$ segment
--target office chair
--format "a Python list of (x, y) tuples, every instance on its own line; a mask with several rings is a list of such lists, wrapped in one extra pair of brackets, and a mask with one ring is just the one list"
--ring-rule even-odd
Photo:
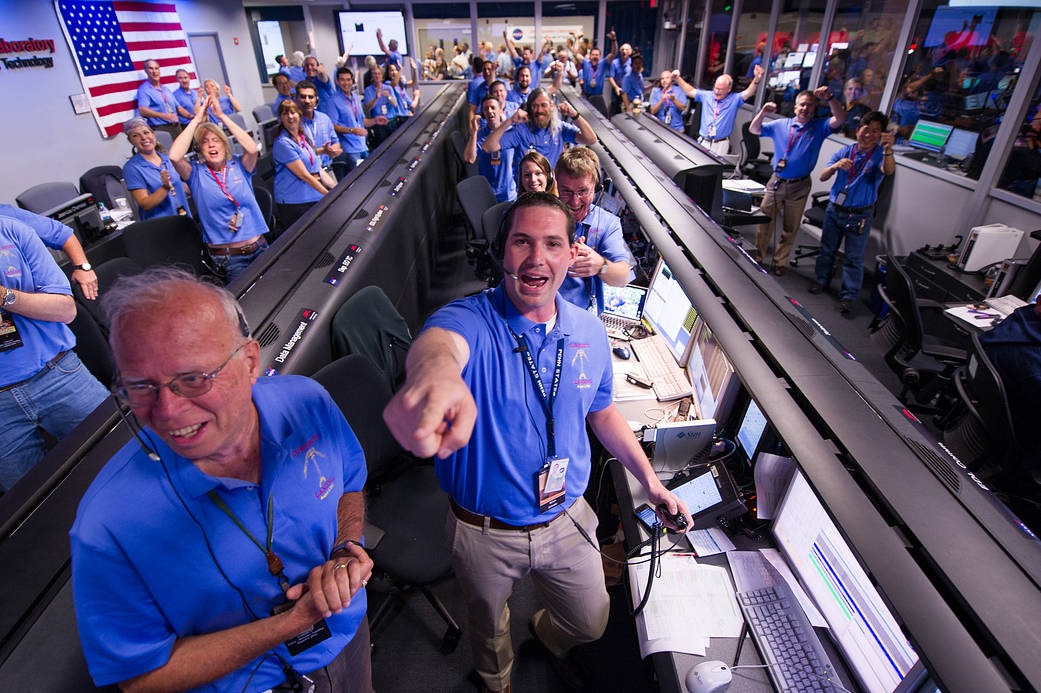
[(697, 140), (699, 136), (702, 110), (702, 106), (701, 101), (689, 100), (687, 110), (685, 114), (685, 134), (692, 139)]
[(81, 301), (76, 301), (76, 318), (68, 325), (76, 340), (75, 351), (80, 360), (102, 385), (109, 387), (113, 381), (115, 368), (114, 359), (105, 334), (86, 306)]
[(374, 563), (374, 578), (369, 585), (370, 593), (380, 591), (381, 585), (388, 584), (387, 593), (370, 620), (374, 642), (380, 626), (402, 607), (412, 593), (419, 590), (448, 626), (442, 638), (441, 652), (452, 653), (461, 638), (462, 630), (430, 587), (452, 575), (451, 562), (444, 535), (445, 518), (449, 509), (448, 497), (440, 488), (432, 466), (416, 460), (402, 451), (382, 420), (382, 412), (392, 397), (384, 377), (367, 357), (356, 354), (338, 359), (319, 370), (313, 377), (330, 393), (358, 437), (365, 454), (368, 477), (365, 487), (367, 524), (384, 532), (376, 541), (377, 531), (366, 529), (366, 550)]
[(773, 170), (769, 160), (760, 156), (761, 150), (759, 137), (750, 133), (749, 128), (750, 123), (744, 123), (741, 127), (742, 136), (739, 162), (737, 167), (745, 176), (765, 185), (773, 173)]
[(73, 183), (63, 182), (47, 182), (36, 185), (24, 191), (16, 197), (17, 206), (37, 214), (44, 214), (52, 209), (81, 195)]
[(602, 94), (595, 94), (587, 97), (588, 102), (606, 118), (608, 115), (608, 106)]
[(483, 237), (482, 228), (482, 216), (485, 211), (497, 203), (497, 199), (489, 181), (483, 176), (478, 174), (464, 179), (456, 184), (457, 197), (466, 217), (469, 228), (468, 238), (474, 239)]
[(469, 178), (480, 175), (476, 161), (472, 164), (465, 161), (465, 154), (468, 134), (460, 130), (452, 130), (450, 137), (455, 153), (462, 168), (462, 178)]
[(336, 312), (330, 326), (333, 358), (336, 359), (353, 354), (365, 355), (384, 375), (386, 385), (393, 392), (404, 379), (406, 355), (413, 339), (407, 324), (382, 289), (374, 285), (362, 288), (345, 301)]
[(790, 262), (791, 266), (797, 266), (800, 259), (817, 256), (820, 252), (820, 242), (826, 209), (829, 202), (830, 191), (821, 191), (811, 194), (811, 204), (804, 211), (800, 230), (813, 238), (817, 242), (813, 244), (797, 244), (792, 254)]
[(503, 218), (512, 201), (507, 200), (503, 202), (494, 204), (483, 212), (479, 234), (468, 243), (467, 256), (477, 278), (490, 286), (496, 286), (502, 278), (502, 271), (500, 265), (491, 255), (490, 248), (498, 232)]
[(266, 104), (262, 104), (254, 107), (252, 110), (252, 114), (255, 120), (258, 124), (262, 124), (268, 121), (274, 120), (276, 118), (275, 114), (270, 105)]
[(941, 304), (927, 299), (917, 300), (911, 280), (904, 269), (891, 256), (883, 256), (887, 269), (885, 287), (878, 286), (880, 296), (889, 309), (884, 317), (873, 320), (870, 326), (872, 337), (886, 349), (884, 356), (887, 365), (899, 376), (902, 388), (897, 397), (914, 412), (941, 415), (948, 413), (952, 402), (945, 390), (949, 385), (956, 369), (965, 364), (968, 356), (964, 350), (944, 344), (924, 332), (920, 308), (941, 309)]
[[(99, 296), (103, 296), (114, 284), (119, 277), (139, 274), (144, 271), (142, 266), (129, 257), (116, 257), (101, 263), (93, 268), (96, 274), (98, 281)], [(88, 300), (84, 295), (78, 282), (71, 281), (73, 295), (76, 302), (82, 306), (101, 329), (103, 336), (108, 337), (108, 321), (100, 306), (99, 300)]]
[(193, 220), (185, 216), (175, 216), (164, 216), (136, 222), (123, 229), (123, 241), (127, 256), (145, 268), (160, 265), (186, 265), (197, 274), (210, 277), (214, 274), (206, 265), (207, 259), (206, 250), (201, 233)]
[(276, 228), (277, 221), (276, 216), (276, 207), (274, 202), (273, 195), (266, 181), (256, 175), (251, 179), (254, 196), (260, 208), (269, 232), (265, 235), (269, 242), (273, 242), (277, 237)]
[(174, 140), (172, 135), (168, 132), (162, 130), (153, 131), (154, 133), (157, 144), (162, 145), (163, 151), (168, 152), (172, 146)]
[(129, 208), (133, 213), (133, 220), (137, 221), (140, 217), (136, 203), (126, 187), (123, 177), (122, 169), (117, 166), (108, 165), (91, 168), (82, 175), (79, 180), (79, 188), (82, 194), (90, 193), (110, 210), (117, 209), (116, 199), (121, 198), (125, 199)]
[(955, 371), (953, 381), (959, 402), (942, 423), (942, 441), (970, 470), (987, 480), (1012, 471), (1018, 461), (1015, 454), (1018, 448), (1005, 388), (1000, 376), (987, 356), (979, 340), (979, 334), (970, 334), (971, 345), (969, 362)]

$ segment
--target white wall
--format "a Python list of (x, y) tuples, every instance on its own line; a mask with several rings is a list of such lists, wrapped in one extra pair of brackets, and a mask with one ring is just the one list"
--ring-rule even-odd
[[(5, 122), (0, 137), (5, 163), (0, 172), (0, 201), (13, 203), (15, 195), (36, 184), (49, 181), (77, 182), (81, 174), (91, 167), (105, 164), (122, 165), (129, 156), (130, 146), (122, 135), (105, 140), (91, 114), (75, 115), (68, 96), (84, 92), (71, 54), (52, 3), (39, 0), (3, 0), (0, 4), (0, 26), (7, 41), (29, 38), (55, 40), (54, 67), (49, 69), (39, 67), (0, 71), (0, 93), (5, 94), (3, 114)], [(175, 0), (185, 32), (217, 32), (233, 90), (244, 109), (247, 123), (252, 124), (251, 107), (262, 102), (259, 78), (242, 3), (223, 0)]]

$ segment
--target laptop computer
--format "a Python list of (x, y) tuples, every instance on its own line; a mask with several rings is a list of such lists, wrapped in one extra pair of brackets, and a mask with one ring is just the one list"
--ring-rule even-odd
[(600, 317), (604, 324), (610, 337), (622, 339), (628, 339), (633, 328), (640, 326), (643, 315), (643, 311), (648, 289), (644, 287), (632, 285), (621, 287), (612, 286), (604, 283), (604, 292), (605, 308)]

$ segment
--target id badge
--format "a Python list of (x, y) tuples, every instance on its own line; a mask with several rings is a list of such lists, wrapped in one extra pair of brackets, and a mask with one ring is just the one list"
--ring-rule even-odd
[(490, 154), (490, 163), (493, 165), (499, 165), (501, 162), (501, 149), (495, 151)]
[(840, 191), (836, 196), (834, 203), (840, 206), (845, 206), (846, 195), (846, 191)]
[(708, 137), (711, 138), (715, 138), (716, 134), (716, 129), (715, 125), (710, 125), (708, 128)]
[(331, 633), (324, 619), (313, 623), (311, 627), (288, 640), (284, 643), (290, 655), (295, 656), (301, 653), (315, 645), (331, 637)]
[(776, 172), (783, 172), (787, 164), (787, 158), (783, 158), (776, 162), (775, 169)]
[(21, 338), (13, 318), (12, 314), (6, 311), (0, 310), (0, 352), (7, 351), (23, 346), (23, 342)]
[(536, 480), (538, 504), (538, 511), (542, 513), (563, 503), (566, 494), (565, 489), (565, 480), (569, 458), (550, 458), (536, 474)]
[(228, 226), (230, 230), (237, 231), (241, 227), (244, 217), (243, 213), (239, 210), (234, 213), (229, 221)]
[(381, 114), (385, 116), (387, 114), (388, 110), (387, 105), (385, 104), (381, 106)]

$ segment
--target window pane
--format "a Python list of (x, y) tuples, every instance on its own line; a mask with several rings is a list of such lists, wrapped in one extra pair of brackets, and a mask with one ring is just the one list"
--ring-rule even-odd
[(811, 71), (818, 51), (821, 25), (827, 0), (800, 0), (796, 2), (789, 0), (780, 16), (774, 36), (774, 48), (768, 78), (767, 98), (777, 103), (779, 114), (792, 116), (795, 97), (799, 92), (808, 88)]
[(432, 4), (434, 3), (413, 5), (413, 14), (418, 43), (424, 57), (424, 70), (428, 78), (438, 79), (449, 78), (463, 78), (470, 73), (467, 50), (473, 46), (468, 3)]
[(752, 79), (754, 64), (762, 65), (762, 56), (767, 36), (771, 9), (771, 0), (745, 0), (738, 21), (731, 75), (734, 79), (736, 90), (743, 90)]
[(726, 57), (726, 52), (732, 20), (732, 0), (713, 0), (711, 12), (708, 22), (708, 41), (704, 72), (699, 76), (698, 83), (700, 88), (711, 89), (716, 78), (723, 74)]
[(685, 31), (683, 53), (680, 57), (680, 72), (694, 85), (697, 81), (693, 74), (696, 68), (698, 50), (702, 27), (702, 15), (705, 3), (696, 1), (688, 2), (688, 16), (686, 26), (682, 29)]
[(893, 106), (891, 118), (897, 126), (900, 143), (906, 146), (905, 156), (978, 178), (990, 148), (990, 141), (1004, 112), (1037, 27), (1034, 10), (987, 7), (949, 7), (935, 0), (927, 0), (916, 25), (898, 96)]
[(906, 8), (904, 0), (867, 1), (859, 0), (840, 0), (826, 52), (827, 58), (820, 82), (830, 87), (847, 109), (847, 119), (844, 129), (846, 136), (854, 137), (861, 116), (879, 107)]
[[(1041, 110), (1041, 85), (1034, 92), (1027, 114), (1021, 126), (1008, 160), (997, 186), (1026, 197), (1041, 201), (1041, 188), (1038, 184), (1041, 173)], [(987, 137), (989, 133), (985, 130), (982, 134), (983, 143), (979, 148), (981, 160), (985, 158), (992, 143)], [(1037, 31), (1035, 26), (1031, 31)]]
[(491, 46), (498, 60), (502, 48), (506, 50), (506, 57), (500, 62), (506, 70), (506, 75), (512, 75), (513, 65), (503, 33), (508, 31), (519, 52), (524, 46), (531, 47), (534, 43), (534, 3), (478, 3), (478, 41)]

